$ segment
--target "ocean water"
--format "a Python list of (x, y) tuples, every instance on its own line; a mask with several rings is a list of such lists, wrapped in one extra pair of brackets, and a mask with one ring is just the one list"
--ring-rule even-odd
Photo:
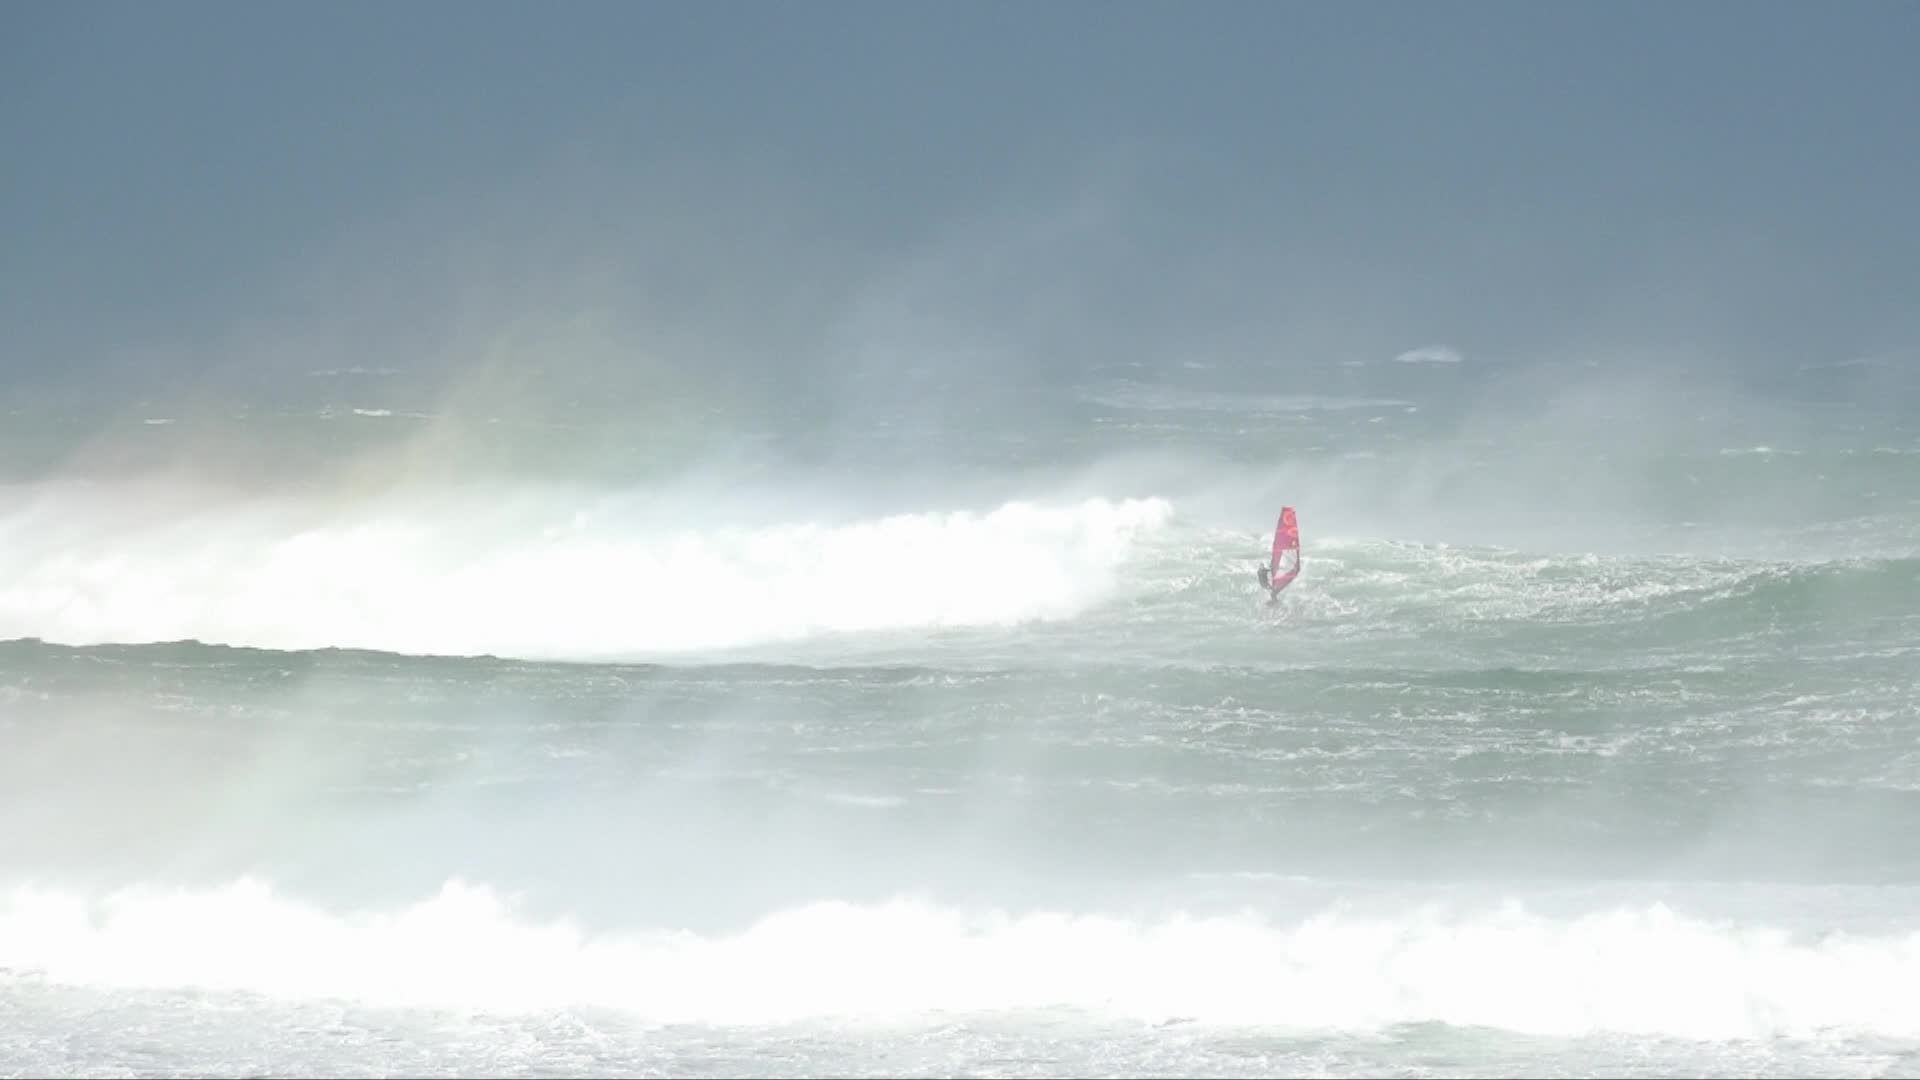
[[(365, 371), (321, 373), (325, 399), (248, 412), (154, 404), (110, 418), (10, 413), (15, 465), (0, 495), (0, 1071), (8, 1075), (1793, 1075), (1920, 1075), (1920, 415), (1815, 368), (1791, 385), (1718, 392), (1593, 380), (1513, 406), (1444, 352), (1294, 391), (1206, 369), (1107, 369), (1035, 397), (818, 425), (714, 426), (648, 442), (595, 418), (454, 471), (433, 410)], [(1272, 604), (1253, 578), (1281, 504), (1299, 508), (1305, 572)], [(339, 451), (352, 467), (269, 482), (248, 470)], [(551, 437), (595, 448), (590, 466), (538, 458)]]

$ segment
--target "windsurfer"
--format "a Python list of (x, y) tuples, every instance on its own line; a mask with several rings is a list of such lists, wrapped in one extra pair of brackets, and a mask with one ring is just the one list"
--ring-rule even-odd
[[(1258, 567), (1256, 575), (1261, 587), (1269, 591), (1271, 599), (1277, 599), (1278, 594), (1295, 580), (1301, 569), (1301, 551), (1297, 521), (1293, 507), (1283, 507), (1276, 531), (1269, 565)], [(1283, 573), (1279, 571), (1287, 553), (1292, 555), (1291, 564)]]

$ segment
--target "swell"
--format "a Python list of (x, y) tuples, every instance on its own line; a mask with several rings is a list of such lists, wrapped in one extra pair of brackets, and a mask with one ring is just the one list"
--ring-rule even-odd
[(1326, 544), (1311, 556), (1309, 572), (1295, 588), (1303, 614), (1313, 621), (1366, 623), (1380, 620), (1439, 628), (1491, 624), (1521, 624), (1545, 630), (1568, 626), (1614, 626), (1654, 632), (1669, 640), (1713, 640), (1752, 632), (1830, 629), (1899, 621), (1920, 610), (1920, 557), (1901, 555), (1795, 562), (1674, 555), (1652, 556), (1542, 555), (1482, 548), (1461, 549), (1374, 541)]
[(1731, 583), (1685, 595), (1686, 603), (1653, 614), (1656, 622), (1669, 634), (1710, 635), (1763, 631), (1794, 632), (1905, 622), (1920, 611), (1920, 557), (1855, 559), (1754, 569)]

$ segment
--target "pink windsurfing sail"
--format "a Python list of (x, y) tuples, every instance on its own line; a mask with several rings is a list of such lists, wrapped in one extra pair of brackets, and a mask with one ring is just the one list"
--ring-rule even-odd
[[(1276, 594), (1289, 585), (1299, 574), (1301, 565), (1300, 552), (1300, 537), (1295, 508), (1288, 506), (1282, 508), (1274, 535), (1269, 567), (1269, 590)], [(1291, 566), (1283, 573), (1281, 567), (1288, 553), (1292, 554)]]

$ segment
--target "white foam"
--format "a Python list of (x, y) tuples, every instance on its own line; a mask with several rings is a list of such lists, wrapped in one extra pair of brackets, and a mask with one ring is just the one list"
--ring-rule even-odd
[(1710, 1040), (1829, 1035), (1920, 1036), (1920, 932), (1801, 939), (1776, 928), (1693, 919), (1658, 904), (1549, 919), (1515, 906), (1456, 913), (1429, 908), (1370, 918), (1334, 912), (1282, 923), (1252, 915), (1144, 921), (1097, 915), (972, 913), (907, 900), (867, 906), (828, 902), (777, 912), (735, 935), (708, 937), (660, 930), (590, 936), (569, 923), (527, 920), (488, 888), (451, 883), (433, 898), (391, 912), (340, 914), (286, 899), (257, 881), (207, 891), (133, 889), (94, 900), (68, 893), (20, 888), (0, 895), (0, 970), (90, 987), (241, 990), (295, 998), (339, 998), (374, 1004), (512, 1011), (591, 1006), (621, 1009), (656, 1022), (759, 1025), (815, 1019), (903, 1020), (943, 1013), (1068, 1008), (1110, 1017), (1301, 1030), (1367, 1031), (1399, 1023), (1438, 1022), (1559, 1036), (1618, 1031)]
[(1460, 364), (1464, 358), (1458, 350), (1446, 345), (1429, 345), (1402, 352), (1396, 356), (1395, 360), (1401, 363), (1417, 364), (1421, 363), (1432, 364)]
[(379, 366), (371, 367), (356, 364), (350, 366), (310, 370), (307, 374), (311, 377), (337, 377), (345, 375), (368, 375), (389, 376), (399, 374), (399, 369)]
[(769, 525), (711, 524), (578, 501), (476, 496), (422, 503), (393, 499), (336, 508), (304, 504), (192, 504), (182, 511), (132, 492), (66, 490), (0, 503), (0, 638), (31, 637), (72, 644), (185, 640), (275, 648), (358, 647), (421, 654), (489, 654), (542, 658), (629, 656), (742, 646), (832, 633), (1002, 624), (1072, 617), (1110, 593), (1137, 540), (1169, 522), (1172, 508), (1162, 499), (1011, 502), (992, 510), (916, 513), (840, 521)]
[(1407, 406), (1413, 403), (1401, 399), (1320, 394), (1258, 394), (1188, 389), (1124, 380), (1083, 390), (1080, 397), (1090, 403), (1117, 409), (1148, 411), (1192, 411), (1261, 414), (1281, 414)]

